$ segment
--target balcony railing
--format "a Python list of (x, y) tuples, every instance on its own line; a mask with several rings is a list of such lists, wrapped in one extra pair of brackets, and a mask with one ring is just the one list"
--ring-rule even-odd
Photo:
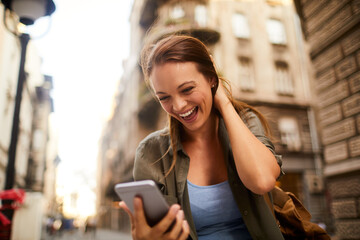
[(210, 45), (216, 43), (220, 38), (220, 34), (215, 25), (209, 21), (207, 6), (201, 1), (194, 0), (192, 1), (180, 1), (175, 4), (172, 2), (164, 3), (156, 9), (157, 20), (154, 20), (152, 28), (148, 36), (149, 36), (151, 42), (156, 41), (171, 34), (186, 34), (197, 38), (205, 43)]

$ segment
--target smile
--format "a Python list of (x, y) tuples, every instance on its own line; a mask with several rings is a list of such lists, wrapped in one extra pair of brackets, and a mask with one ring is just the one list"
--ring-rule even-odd
[(180, 117), (184, 118), (188, 116), (193, 113), (193, 111), (197, 108), (195, 107), (193, 108), (187, 112), (183, 114), (179, 114)]

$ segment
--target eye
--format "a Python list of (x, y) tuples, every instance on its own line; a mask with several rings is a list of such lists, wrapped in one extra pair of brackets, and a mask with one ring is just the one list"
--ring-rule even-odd
[(162, 96), (164, 97), (158, 97), (159, 99), (159, 101), (164, 101), (168, 99), (170, 97), (166, 96)]
[(189, 87), (187, 88), (186, 88), (183, 90), (181, 91), (184, 93), (188, 93), (195, 87)]

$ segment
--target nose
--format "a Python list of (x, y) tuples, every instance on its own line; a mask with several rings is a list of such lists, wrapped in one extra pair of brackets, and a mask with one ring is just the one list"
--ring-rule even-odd
[(186, 103), (185, 99), (184, 99), (181, 97), (177, 97), (173, 99), (173, 111), (178, 113), (184, 110), (185, 110)]

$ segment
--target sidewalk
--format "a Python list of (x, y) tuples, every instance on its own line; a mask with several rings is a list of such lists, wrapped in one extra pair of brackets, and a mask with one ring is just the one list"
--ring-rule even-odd
[(91, 232), (88, 233), (84, 233), (80, 230), (76, 230), (68, 231), (61, 233), (61, 235), (58, 234), (53, 236), (47, 235), (46, 235), (41, 239), (46, 240), (130, 240), (132, 239), (130, 234), (128, 234), (112, 230), (104, 229), (97, 229), (95, 233)]
[(98, 229), (96, 233), (95, 240), (131, 240), (132, 238), (130, 234), (126, 234), (121, 232), (108, 230), (106, 229)]

